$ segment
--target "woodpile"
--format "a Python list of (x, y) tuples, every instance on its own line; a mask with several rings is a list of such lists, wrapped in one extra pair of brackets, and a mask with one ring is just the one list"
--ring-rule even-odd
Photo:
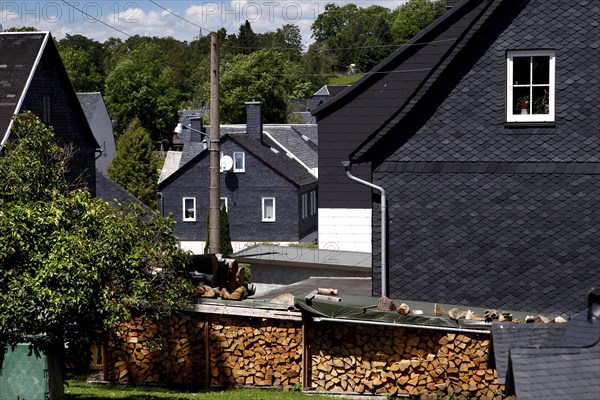
[(501, 399), (503, 387), (497, 384), (495, 370), (487, 368), (487, 355), (490, 336), (479, 334), (457, 334), (437, 331), (351, 324), (318, 323), (313, 327), (307, 339), (311, 344), (310, 367), (310, 387), (320, 391), (433, 396), (438, 399), (448, 395), (457, 398)]
[(213, 321), (210, 331), (210, 373), (211, 385), (225, 386), (236, 385), (249, 386), (290, 387), (300, 383), (302, 352), (302, 331), (300, 322), (256, 319), (246, 319), (238, 317), (222, 317), (217, 321)]
[(422, 399), (468, 398), (489, 399), (501, 399), (504, 387), (497, 384), (496, 371), (487, 367), (490, 335), (471, 333), (456, 333), (434, 330), (391, 327), (361, 324), (323, 322), (315, 323), (306, 320), (305, 357), (305, 381), (301, 382), (303, 359), (302, 322), (285, 320), (195, 313), (182, 315), (161, 327), (139, 318), (117, 327), (116, 332), (120, 340), (112, 341), (107, 352), (107, 377), (111, 382), (181, 384), (205, 387), (220, 386), (291, 387), (298, 384), (317, 391), (418, 396)]
[[(208, 316), (196, 314), (181, 316), (162, 327), (139, 318), (119, 326), (116, 330), (118, 339), (111, 342), (107, 364), (109, 381), (135, 384), (146, 383), (181, 384), (203, 387), (208, 386), (207, 377), (213, 386), (247, 385), (255, 386), (291, 387), (300, 382), (302, 353), (302, 330), (300, 322), (220, 316)], [(206, 356), (207, 338), (210, 355)]]
[[(220, 298), (226, 300), (243, 300), (254, 294), (256, 290), (255, 285), (247, 282), (245, 267), (239, 267), (237, 260), (229, 258), (218, 258), (214, 255), (204, 255), (200, 256), (196, 256), (196, 265), (203, 267), (200, 269), (206, 270), (206, 266), (209, 265), (211, 269), (212, 277), (209, 283), (199, 282), (196, 288), (197, 296), (204, 298)], [(199, 260), (202, 260), (202, 265)]]
[(139, 384), (164, 382), (193, 385), (199, 385), (205, 381), (205, 353), (204, 332), (206, 322), (201, 318), (185, 315), (172, 319), (169, 323), (162, 327), (141, 318), (137, 318), (128, 323), (121, 324), (116, 330), (117, 337), (109, 345), (109, 355), (107, 363), (108, 372), (107, 377), (110, 381), (115, 381)]

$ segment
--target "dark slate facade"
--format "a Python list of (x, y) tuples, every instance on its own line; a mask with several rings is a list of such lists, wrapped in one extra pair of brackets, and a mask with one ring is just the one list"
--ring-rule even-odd
[[(453, 7), (430, 31), (443, 37), (450, 31), (461, 31), (456, 40), (437, 61), (424, 66), (429, 72), (406, 102), (387, 113), (387, 121), (369, 132), (369, 138), (350, 155), (354, 164), (370, 167), (373, 183), (384, 187), (388, 193), (389, 261), (389, 291), (391, 296), (426, 301), (535, 312), (572, 314), (584, 308), (586, 292), (600, 281), (599, 255), (600, 195), (600, 5), (590, 1), (568, 2), (555, 0), (505, 1), (466, 0)], [(556, 94), (555, 121), (551, 123), (506, 123), (507, 50), (553, 50), (556, 58)], [(380, 242), (381, 238), (378, 196), (373, 203), (373, 294), (380, 294)], [(457, 17), (468, 10), (472, 20), (465, 28)], [(370, 107), (376, 113), (382, 111), (377, 107)]]
[(0, 101), (0, 135), (3, 141), (14, 140), (9, 133), (12, 116), (27, 109), (38, 116), (48, 125), (53, 127), (58, 141), (61, 145), (71, 147), (74, 151), (67, 178), (76, 186), (86, 187), (95, 194), (95, 151), (100, 148), (93, 135), (50, 33), (46, 32), (29, 32), (25, 33), (0, 33), (0, 79), (3, 97)]
[[(276, 242), (299, 241), (308, 235), (316, 233), (317, 213), (311, 215), (310, 209), (305, 219), (302, 214), (302, 196), (317, 190), (317, 180), (307, 169), (288, 156), (266, 137), (262, 136), (257, 120), (249, 119), (248, 129), (222, 129), (221, 133), (231, 131), (221, 136), (220, 154), (232, 156), (234, 152), (243, 152), (245, 156), (245, 172), (226, 171), (220, 173), (220, 198), (226, 198), (230, 225), (230, 233), (232, 241), (247, 242), (271, 241)], [(184, 146), (180, 168), (158, 185), (161, 195), (160, 210), (163, 215), (172, 215), (176, 222), (174, 233), (180, 241), (206, 241), (206, 220), (209, 208), (209, 157), (208, 150), (203, 150), (201, 145), (195, 142), (192, 146)], [(275, 222), (262, 222), (262, 198), (275, 197)], [(184, 197), (194, 197), (196, 201), (196, 221), (183, 221), (183, 213), (182, 202)]]

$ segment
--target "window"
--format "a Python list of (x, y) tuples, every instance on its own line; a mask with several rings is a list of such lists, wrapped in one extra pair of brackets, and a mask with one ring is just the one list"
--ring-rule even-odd
[(507, 53), (507, 122), (554, 122), (555, 98), (555, 57), (552, 51), (515, 51)]
[(46, 124), (51, 124), (52, 122), (52, 105), (51, 96), (47, 95), (43, 95), (45, 96), (42, 96), (42, 121)]
[(241, 152), (234, 152), (233, 155), (234, 164), (233, 168), (233, 172), (245, 172), (245, 153)]
[(226, 197), (221, 197), (220, 199), (220, 203), (219, 207), (221, 210), (224, 206), (225, 207), (225, 211), (229, 212), (228, 211), (228, 198)]
[(196, 201), (195, 197), (184, 197), (183, 200), (183, 221), (196, 221)]
[(308, 207), (307, 202), (308, 198), (308, 194), (304, 193), (306, 194), (302, 194), (301, 198), (302, 214), (302, 218), (304, 219), (308, 218)]
[(311, 215), (315, 215), (317, 211), (317, 210), (316, 191), (312, 191), (310, 194), (310, 211)]
[(274, 222), (275, 220), (275, 198), (262, 198), (262, 221), (265, 222)]

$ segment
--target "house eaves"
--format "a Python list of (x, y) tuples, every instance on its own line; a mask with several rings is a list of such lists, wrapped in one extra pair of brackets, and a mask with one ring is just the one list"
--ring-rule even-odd
[[(298, 187), (317, 183), (317, 179), (309, 172), (296, 160), (288, 156), (283, 149), (277, 149), (275, 142), (267, 143), (264, 145), (251, 138), (246, 134), (231, 134), (230, 138), (238, 144), (254, 155), (275, 172), (294, 185)], [(279, 151), (277, 154), (271, 150), (272, 147)]]
[(350, 154), (350, 159), (354, 162), (358, 163), (371, 161), (375, 157), (381, 157), (381, 154), (375, 155), (377, 149), (386, 145), (381, 143), (395, 127), (400, 125), (411, 113), (416, 112), (417, 107), (424, 98), (429, 95), (436, 96), (435, 85), (444, 79), (446, 73), (450, 72), (453, 61), (461, 54), (467, 51), (471, 43), (487, 22), (494, 20), (494, 13), (507, 1), (503, 0), (494, 1), (486, 0), (467, 0), (453, 11), (457, 12), (471, 2), (475, 7), (472, 12), (477, 11), (463, 33), (450, 48), (448, 52), (441, 58), (439, 63), (433, 67), (430, 73), (403, 107), (399, 108), (391, 117), (376, 130), (370, 134), (368, 138)]
[[(92, 147), (99, 150), (100, 147), (92, 132), (76, 93), (73, 87), (63, 62), (53, 41), (52, 36), (47, 30), (37, 32), (0, 32), (0, 86), (3, 90), (0, 96), (0, 150), (9, 139), (15, 116), (21, 112), (30, 87), (46, 51), (54, 52), (60, 64), (58, 71), (63, 74), (69, 86), (67, 91), (73, 102), (74, 107), (78, 107), (80, 112), (84, 116), (83, 121), (88, 127), (84, 135)], [(18, 101), (14, 101), (18, 95)]]
[[(9, 137), (14, 122), (13, 117), (19, 113), (25, 98), (43, 54), (50, 36), (50, 32), (27, 32), (19, 33), (24, 39), (27, 38), (31, 47), (30, 49), (23, 49), (17, 54), (15, 45), (19, 46), (26, 41), (22, 40), (16, 40), (9, 42), (9, 35), (14, 39), (17, 35), (14, 33), (6, 33), (0, 32), (0, 84), (3, 89), (0, 101), (0, 134), (2, 134), (2, 138), (0, 142), (0, 149), (2, 149)], [(22, 57), (19, 61), (15, 62), (10, 58), (16, 54)], [(25, 80), (22, 72), (28, 71)], [(14, 101), (18, 95), (18, 101)]]
[[(418, 47), (430, 44), (437, 31), (441, 28), (451, 23), (457, 16), (470, 11), (473, 7), (475, 3), (488, 3), (492, 0), (464, 0), (460, 4), (456, 5), (406, 43), (399, 46), (399, 48), (368, 72), (360, 79), (329, 101), (322, 104), (312, 110), (312, 115), (320, 119), (341, 108), (359, 94), (367, 89), (375, 82), (380, 80), (382, 76), (394, 73), (399, 59), (409, 57), (414, 47)], [(443, 40), (447, 43), (458, 38)]]

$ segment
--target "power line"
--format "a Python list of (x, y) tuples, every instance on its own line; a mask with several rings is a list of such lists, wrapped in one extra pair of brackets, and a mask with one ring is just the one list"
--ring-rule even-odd
[[(399, 44), (379, 45), (367, 46), (347, 47), (331, 48), (321, 47), (317, 49), (319, 52), (324, 51), (333, 51), (354, 50), (358, 50), (376, 48), (397, 48), (407, 46), (413, 46), (431, 44), (441, 43), (455, 40), (458, 38), (449, 38), (440, 40), (425, 42), (407, 43)], [(292, 47), (271, 48), (265, 47), (252, 47), (230, 46), (224, 45), (220, 48), (238, 49), (259, 50), (293, 50), (296, 48)]]
[(195, 23), (175, 13), (152, 0), (149, 0), (149, 2), (174, 16), (188, 23), (197, 27), (202, 30), (204, 30), (208, 32), (210, 32), (210, 30)]
[(80, 12), (84, 15), (108, 27), (128, 37), (132, 37), (129, 34), (107, 23), (106, 23), (99, 19), (76, 7), (70, 3), (64, 0), (60, 0), (64, 3), (70, 7)]

